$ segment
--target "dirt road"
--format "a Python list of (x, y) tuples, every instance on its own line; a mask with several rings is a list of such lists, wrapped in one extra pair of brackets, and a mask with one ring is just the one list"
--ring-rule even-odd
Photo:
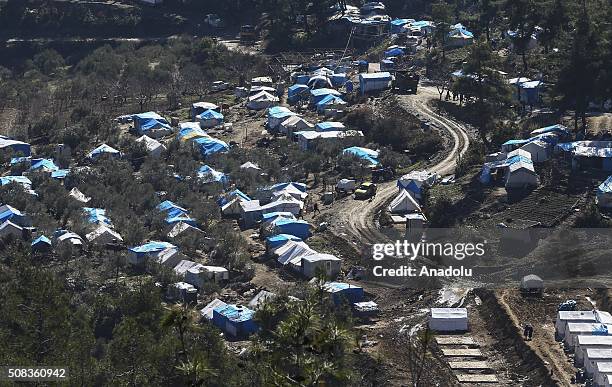
[[(370, 201), (358, 201), (349, 197), (335, 203), (332, 207), (334, 218), (332, 226), (338, 235), (348, 240), (354, 245), (359, 247), (363, 244), (380, 242), (387, 239), (379, 230), (376, 224), (376, 215), (397, 193), (396, 180), (379, 184), (377, 195)], [(464, 154), (468, 149), (470, 140), (467, 129), (461, 124), (451, 119), (442, 116), (434, 111), (429, 102), (439, 97), (435, 87), (427, 86), (420, 86), (417, 95), (400, 96), (399, 101), (406, 110), (416, 115), (424, 121), (430, 122), (438, 128), (447, 131), (453, 141), (451, 147), (445, 150), (446, 155), (443, 159), (428, 167), (429, 171), (438, 173), (442, 176), (454, 173), (457, 157)]]

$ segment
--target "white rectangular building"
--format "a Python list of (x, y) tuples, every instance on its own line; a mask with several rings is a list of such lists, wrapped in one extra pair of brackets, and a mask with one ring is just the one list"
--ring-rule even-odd
[(431, 311), (429, 319), (429, 327), (431, 330), (443, 332), (460, 331), (468, 331), (468, 314), (466, 308), (431, 308)]

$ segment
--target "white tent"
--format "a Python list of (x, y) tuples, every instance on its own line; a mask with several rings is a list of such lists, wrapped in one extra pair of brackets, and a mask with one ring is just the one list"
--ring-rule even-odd
[(530, 158), (532, 161), (537, 163), (547, 161), (550, 157), (550, 150), (551, 148), (549, 144), (543, 141), (535, 140), (537, 141), (532, 141), (524, 145), (519, 149), (524, 151), (530, 154)]
[(86, 203), (90, 201), (92, 199), (91, 198), (86, 196), (80, 191), (75, 187), (69, 192), (69, 196), (70, 196), (79, 201), (83, 203)]
[(527, 159), (531, 159), (531, 153), (526, 150), (524, 150), (520, 148), (518, 148), (506, 154), (502, 152), (499, 153), (504, 154), (505, 154), (505, 158), (504, 156), (503, 159), (509, 159), (515, 156), (519, 156), (523, 157)]
[(218, 307), (223, 307), (227, 305), (226, 303), (218, 299), (214, 299), (202, 309), (200, 310), (200, 314), (202, 318), (209, 320), (212, 320), (213, 316), (213, 310)]
[(188, 270), (193, 267), (199, 264), (188, 259), (184, 259), (174, 266), (173, 271), (179, 276), (184, 279), (185, 276)]
[(262, 215), (273, 212), (290, 212), (294, 215), (298, 215), (303, 208), (305, 204), (301, 201), (296, 199), (287, 193), (283, 193), (275, 198), (275, 200), (265, 205), (261, 206)]
[(597, 362), (612, 362), (612, 348), (590, 348), (586, 350), (585, 355), (583, 359), (583, 363), (587, 376), (591, 376), (594, 374)]
[(340, 271), (341, 263), (341, 259), (331, 254), (319, 253), (312, 253), (314, 254), (303, 255), (301, 259), (302, 274), (308, 278), (314, 278), (318, 270), (322, 270), (328, 278), (335, 278)]
[(86, 238), (88, 242), (101, 245), (109, 243), (118, 242), (123, 242), (121, 235), (115, 231), (102, 224), (100, 224), (95, 230), (87, 234)]
[(21, 239), (23, 236), (23, 228), (17, 225), (9, 220), (8, 220), (0, 225), (0, 238), (4, 239), (10, 237)]
[(544, 288), (544, 282), (539, 276), (531, 274), (530, 275), (524, 276), (521, 281), (521, 285), (520, 286), (521, 290), (531, 291), (536, 290), (540, 290)]
[(559, 339), (563, 339), (565, 335), (565, 331), (568, 323), (581, 323), (598, 322), (597, 312), (590, 310), (588, 311), (558, 311), (555, 323), (555, 331), (556, 335)]
[(152, 157), (158, 158), (161, 154), (166, 148), (162, 143), (154, 139), (147, 136), (148, 135), (144, 135), (134, 141), (142, 143)]
[(537, 187), (539, 180), (537, 175), (534, 169), (533, 164), (523, 161), (519, 161), (512, 164), (508, 167), (508, 171), (505, 184), (506, 189), (511, 188), (517, 189), (515, 188)]
[(272, 192), (272, 200), (276, 200), (279, 198), (284, 197), (288, 198), (291, 197), (297, 200), (303, 200), (309, 195), (305, 192), (304, 192), (294, 185), (290, 184), (280, 189)]
[(274, 250), (273, 254), (278, 257), (277, 261), (283, 265), (287, 264), (292, 260), (296, 258), (300, 258), (305, 255), (316, 254), (316, 251), (312, 250), (307, 244), (301, 241), (292, 241), (290, 240), (278, 248), (279, 249)]
[(193, 236), (200, 236), (204, 234), (202, 230), (187, 223), (183, 222), (177, 222), (167, 234), (169, 238), (175, 238), (178, 236), (190, 235)]
[(306, 131), (314, 129), (314, 125), (309, 122), (298, 116), (291, 116), (285, 120), (279, 125), (279, 129), (280, 133), (287, 134), (289, 137), (293, 135), (293, 133), (300, 131)]
[(240, 204), (243, 200), (238, 196), (237, 196), (222, 206), (221, 209), (222, 214), (226, 216), (237, 215), (241, 214), (241, 208)]
[(279, 102), (279, 98), (265, 91), (260, 92), (253, 95), (248, 98), (247, 108), (254, 110), (262, 110), (273, 106)]
[(431, 330), (443, 332), (460, 331), (468, 331), (468, 314), (466, 308), (431, 308), (431, 313), (429, 319), (429, 327)]
[(209, 266), (198, 264), (189, 268), (185, 273), (185, 282), (189, 283), (198, 288), (202, 288), (206, 282), (213, 282), (217, 283), (229, 279), (229, 271), (223, 267), (215, 266)]
[(413, 196), (417, 199), (421, 199), (421, 190), (425, 187), (430, 187), (436, 182), (438, 178), (437, 174), (426, 171), (413, 171), (409, 173), (400, 177), (398, 180), (397, 184), (400, 189), (406, 189), (412, 192)]
[(178, 265), (181, 261), (189, 259), (182, 253), (176, 248), (168, 248), (158, 253), (153, 259), (160, 265), (172, 269)]
[(576, 366), (582, 366), (587, 349), (600, 348), (607, 348), (612, 349), (612, 336), (587, 336), (581, 335), (576, 338), (575, 342), (574, 355), (574, 361)]
[(261, 168), (257, 165), (256, 164), (249, 161), (241, 165), (240, 168), (241, 170), (253, 172), (257, 172), (261, 171)]
[(414, 198), (412, 196), (408, 190), (402, 189), (398, 195), (391, 203), (387, 209), (392, 213), (403, 213), (418, 212), (422, 212), (421, 208)]

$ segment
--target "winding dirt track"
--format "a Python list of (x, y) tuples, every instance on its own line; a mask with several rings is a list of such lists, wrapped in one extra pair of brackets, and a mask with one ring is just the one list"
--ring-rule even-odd
[[(337, 203), (332, 208), (335, 216), (331, 229), (339, 227), (343, 230), (337, 234), (359, 246), (365, 244), (383, 242), (387, 237), (380, 232), (376, 224), (375, 215), (398, 192), (396, 181), (378, 184), (378, 193), (371, 201), (356, 201), (350, 197)], [(470, 140), (467, 129), (460, 123), (436, 113), (429, 104), (433, 100), (439, 97), (435, 87), (427, 86), (420, 86), (418, 94), (398, 97), (401, 104), (407, 111), (416, 115), (422, 120), (431, 122), (437, 127), (448, 132), (452, 139), (452, 146), (444, 151), (447, 155), (441, 160), (427, 169), (442, 176), (453, 174), (458, 156), (464, 154), (468, 149)]]

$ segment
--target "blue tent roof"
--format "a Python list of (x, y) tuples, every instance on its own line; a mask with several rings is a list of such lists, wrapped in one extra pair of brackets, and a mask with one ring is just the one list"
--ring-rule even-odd
[(557, 124), (533, 130), (530, 135), (537, 135), (549, 133), (560, 133), (564, 135), (570, 135), (570, 133), (565, 125)]
[(51, 172), (59, 170), (59, 167), (55, 164), (53, 160), (47, 159), (41, 158), (43, 159), (32, 159), (31, 164), (32, 162), (30, 169), (31, 170), (43, 169)]
[(232, 200), (236, 197), (238, 197), (246, 201), (250, 201), (251, 199), (250, 197), (238, 189), (236, 189), (232, 191), (225, 195), (220, 197), (217, 202), (218, 202), (219, 206), (223, 206)]
[(50, 246), (51, 246), (51, 240), (44, 235), (39, 236), (39, 237), (32, 241), (31, 246), (39, 245), (40, 244), (44, 244)]
[(604, 182), (599, 185), (598, 190), (599, 192), (604, 193), (611, 193), (612, 191), (612, 176), (609, 176)]
[(291, 219), (295, 219), (295, 217), (292, 212), (276, 211), (274, 212), (267, 213), (262, 215), (262, 219), (264, 222), (271, 221), (272, 221), (280, 217), (283, 217)]
[(57, 171), (53, 171), (51, 174), (51, 177), (57, 179), (62, 179), (66, 177), (70, 172), (70, 169), (58, 169)]
[(331, 131), (344, 130), (345, 128), (344, 124), (340, 122), (330, 121), (324, 121), (326, 122), (321, 122), (316, 124), (315, 127), (317, 131)]
[(331, 95), (327, 95), (316, 104), (318, 108), (321, 108), (327, 105), (332, 104), (346, 104), (346, 102), (341, 98), (337, 96)]
[(235, 305), (228, 304), (221, 306), (214, 307), (214, 311), (220, 314), (229, 320), (233, 322), (243, 322), (248, 321), (253, 319), (255, 312), (245, 307), (238, 307)]
[(15, 157), (11, 158), (10, 164), (11, 166), (22, 163), (26, 163), (31, 162), (31, 157), (29, 156), (25, 156), (21, 157)]
[(378, 152), (365, 148), (359, 147), (353, 146), (355, 147), (350, 147), (343, 150), (343, 154), (351, 154), (357, 156), (357, 157), (370, 163), (370, 164), (377, 165), (379, 164), (378, 157)]
[(206, 156), (211, 155), (216, 153), (225, 152), (229, 151), (229, 147), (224, 141), (210, 137), (202, 137), (194, 140), (200, 147), (200, 152), (201, 150), (202, 155)]
[(190, 216), (185, 213), (180, 213), (174, 216), (172, 214), (168, 214), (168, 215), (164, 221), (168, 224), (173, 224), (181, 222), (186, 223), (192, 226), (197, 227), (197, 223), (195, 219), (191, 218)]
[(308, 90), (308, 86), (304, 84), (297, 84), (290, 86), (288, 89), (288, 96), (291, 97), (295, 95), (297, 95)]
[(325, 88), (321, 88), (319, 89), (315, 89), (310, 91), (311, 95), (314, 97), (322, 97), (330, 94), (338, 96), (342, 94), (338, 91), (334, 89)]
[(196, 118), (201, 119), (210, 119), (223, 120), (224, 118), (223, 114), (220, 113), (214, 110), (209, 109), (196, 116)]
[(145, 120), (142, 120), (139, 127), (140, 133), (144, 134), (147, 131), (152, 129), (163, 128), (170, 130), (172, 129), (170, 125), (167, 123), (162, 122), (154, 119), (149, 119)]
[(11, 148), (15, 152), (21, 152), (25, 156), (30, 156), (30, 144), (24, 142), (11, 139), (5, 136), (0, 136), (0, 149)]
[(165, 211), (175, 209), (179, 209), (185, 212), (187, 212), (187, 210), (179, 206), (173, 202), (169, 200), (165, 200), (156, 207), (157, 209), (161, 211)]
[(409, 23), (409, 20), (407, 19), (395, 19), (390, 22), (391, 25), (400, 26), (402, 26)]
[(208, 136), (206, 132), (203, 129), (194, 127), (188, 127), (179, 131), (178, 135), (177, 133), (177, 138), (181, 139), (182, 138), (193, 133), (198, 134), (203, 137), (204, 137)]
[(198, 169), (198, 176), (204, 179), (208, 182), (217, 182), (226, 183), (228, 180), (228, 176), (222, 172), (218, 171), (214, 169), (208, 165), (204, 165)]
[(134, 121), (136, 128), (142, 133), (146, 132), (147, 130), (159, 128), (165, 128), (170, 130), (172, 129), (170, 125), (167, 120), (155, 112), (146, 112), (133, 115), (132, 117)]
[(279, 235), (274, 235), (267, 238), (266, 239), (266, 243), (271, 249), (275, 249), (279, 247), (288, 241), (302, 241), (302, 239), (296, 236), (287, 234), (277, 234)]
[(9, 205), (6, 205), (6, 210), (0, 213), (0, 223), (4, 223), (7, 219), (8, 220), (15, 218), (25, 218), (25, 215), (20, 211)]
[(87, 219), (89, 223), (112, 225), (111, 220), (106, 216), (106, 212), (104, 209), (98, 208), (83, 207), (83, 211), (85, 212)]
[(394, 48), (384, 52), (384, 56), (387, 57), (393, 57), (402, 56), (405, 54), (404, 50), (403, 50), (399, 48)]
[(282, 217), (278, 217), (270, 223), (279, 233), (283, 234), (287, 234), (296, 236), (302, 239), (308, 238), (310, 234), (310, 225), (305, 221)]
[(3, 186), (14, 182), (19, 184), (26, 185), (30, 185), (31, 187), (32, 183), (31, 180), (25, 176), (2, 176), (4, 177), (0, 177), (0, 185)]
[(153, 241), (142, 245), (130, 248), (129, 250), (135, 253), (146, 253), (159, 252), (171, 248), (175, 248), (177, 247), (168, 242), (157, 241)]
[(511, 139), (502, 144), (503, 145), (523, 145), (531, 141), (528, 139)]

